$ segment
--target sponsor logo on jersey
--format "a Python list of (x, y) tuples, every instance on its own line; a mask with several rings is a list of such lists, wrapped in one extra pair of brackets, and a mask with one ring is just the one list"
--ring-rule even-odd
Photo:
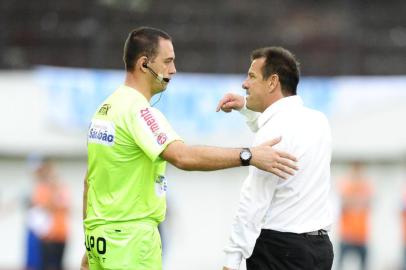
[(88, 134), (88, 143), (92, 143), (101, 144), (109, 146), (113, 146), (114, 144), (115, 132), (114, 123), (107, 121), (97, 119), (93, 119), (91, 123)]
[(164, 133), (160, 133), (157, 137), (157, 141), (159, 145), (163, 145), (166, 141), (167, 139), (167, 135)]
[(160, 132), (160, 128), (158, 122), (148, 107), (144, 109), (141, 109), (140, 112), (141, 118), (142, 118), (149, 129), (154, 135), (156, 138), (156, 140), (159, 145), (163, 145), (167, 140), (167, 138), (168, 138), (166, 134), (162, 132)]
[(154, 134), (159, 130), (159, 126), (157, 122), (149, 109), (150, 108), (145, 108), (140, 111), (141, 115), (141, 116), (149, 128)]
[(111, 105), (109, 104), (103, 104), (100, 108), (98, 112), (99, 115), (107, 115), (108, 112), (111, 107)]
[(156, 179), (155, 180), (155, 187), (156, 195), (159, 197), (161, 197), (166, 194), (167, 189), (168, 187), (166, 177), (162, 175), (158, 175)]

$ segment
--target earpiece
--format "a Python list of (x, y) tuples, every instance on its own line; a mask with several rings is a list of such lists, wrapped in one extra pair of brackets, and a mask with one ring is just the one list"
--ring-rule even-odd
[(148, 68), (147, 63), (148, 62), (145, 62), (141, 65), (145, 68)]

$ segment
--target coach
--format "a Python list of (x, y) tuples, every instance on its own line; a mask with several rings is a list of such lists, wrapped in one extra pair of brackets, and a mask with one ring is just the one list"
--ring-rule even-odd
[(288, 270), (292, 269), (324, 270), (331, 269), (333, 260), (333, 248), (327, 233), (332, 223), (332, 214), (329, 201), (330, 181), (331, 140), (329, 124), (325, 116), (320, 112), (304, 107), (301, 98), (295, 94), (299, 78), (299, 66), (293, 55), (288, 51), (279, 47), (269, 47), (253, 51), (251, 58), (252, 62), (247, 77), (242, 86), (246, 91), (246, 98), (235, 94), (227, 94), (219, 103), (218, 110), (229, 112), (233, 109), (238, 110), (247, 117), (247, 123), (256, 134), (254, 144), (255, 146), (272, 137), (282, 136), (282, 141), (275, 148), (294, 154), (298, 159), (299, 172), (285, 180), (253, 167), (249, 167), (249, 174), (243, 185), (239, 205), (232, 228), (230, 242), (226, 249), (226, 260), (224, 270), (238, 269), (242, 259), (247, 258), (247, 270)]

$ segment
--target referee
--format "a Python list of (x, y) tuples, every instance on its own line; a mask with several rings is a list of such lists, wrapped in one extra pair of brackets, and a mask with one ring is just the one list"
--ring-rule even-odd
[(251, 58), (252, 62), (242, 88), (246, 89), (246, 99), (239, 95), (228, 94), (220, 101), (218, 109), (228, 112), (235, 108), (247, 117), (247, 122), (252, 130), (256, 132), (254, 145), (258, 145), (272, 137), (283, 136), (283, 141), (275, 147), (292, 153), (298, 157), (300, 170), (285, 181), (279, 177), (251, 167), (242, 188), (239, 206), (231, 231), (230, 241), (225, 250), (226, 258), (224, 270), (238, 269), (242, 259), (247, 258), (247, 270), (330, 270), (333, 262), (333, 249), (327, 233), (332, 223), (332, 214), (329, 201), (330, 179), (331, 141), (329, 124), (325, 116), (320, 112), (304, 107), (301, 98), (295, 94), (299, 78), (299, 66), (293, 55), (288, 51), (279, 47), (268, 47), (253, 51)]
[(280, 139), (268, 141), (257, 147), (241, 149), (189, 146), (185, 144), (172, 128), (162, 113), (155, 108), (151, 107), (149, 102), (152, 96), (165, 90), (171, 78), (176, 72), (174, 61), (175, 55), (170, 36), (161, 30), (145, 27), (131, 31), (126, 41), (124, 51), (126, 74), (125, 82), (100, 105), (93, 117), (88, 131), (88, 169), (85, 181), (84, 200), (84, 221), (86, 253), (83, 258), (81, 268), (95, 270), (104, 269), (125, 270), (162, 270), (160, 236), (156, 226), (164, 220), (166, 208), (165, 193), (168, 187), (165, 175), (166, 160), (182, 170), (214, 170), (235, 167), (249, 164), (283, 177), (294, 172), (296, 159), (282, 151), (277, 151), (272, 148)]

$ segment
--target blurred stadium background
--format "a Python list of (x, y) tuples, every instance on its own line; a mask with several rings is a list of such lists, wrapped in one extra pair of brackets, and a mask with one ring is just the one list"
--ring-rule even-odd
[[(375, 190), (372, 204), (369, 265), (369, 270), (395, 270), (404, 268), (404, 231), (402, 215), (406, 177), (406, 23), (405, 15), (406, 1), (320, 1), (312, 0), (296, 1), (258, 0), (208, 1), (108, 0), (70, 1), (54, 0), (23, 1), (1, 0), (0, 5), (0, 124), (0, 269), (8, 270), (23, 269), (26, 255), (27, 200), (33, 185), (32, 156), (50, 156), (56, 160), (58, 172), (70, 191), (71, 201), (69, 216), (70, 230), (64, 261), (65, 269), (77, 269), (84, 250), (81, 217), (83, 179), (86, 168), (86, 127), (95, 108), (123, 80), (122, 47), (128, 32), (137, 26), (148, 25), (164, 29), (173, 37), (176, 53), (177, 75), (157, 105), (167, 116), (180, 135), (190, 144), (213, 144), (221, 146), (247, 146), (253, 137), (238, 114), (223, 114), (214, 112), (218, 99), (228, 91), (238, 92), (248, 66), (250, 52), (257, 47), (272, 45), (283, 46), (294, 52), (302, 64), (302, 79), (298, 90), (308, 106), (321, 110), (329, 117), (333, 132), (333, 150), (332, 179), (335, 187), (353, 160), (360, 160), (366, 164), (366, 172)], [(164, 226), (165, 269), (221, 269), (223, 256), (222, 249), (226, 243), (233, 214), (237, 206), (239, 190), (248, 170), (237, 169), (206, 173), (181, 171), (169, 166), (168, 220)], [(345, 270), (358, 269), (356, 257), (352, 257), (345, 264)], [(332, 236), (337, 252), (339, 237), (335, 225)], [(338, 220), (339, 197), (334, 191)]]

